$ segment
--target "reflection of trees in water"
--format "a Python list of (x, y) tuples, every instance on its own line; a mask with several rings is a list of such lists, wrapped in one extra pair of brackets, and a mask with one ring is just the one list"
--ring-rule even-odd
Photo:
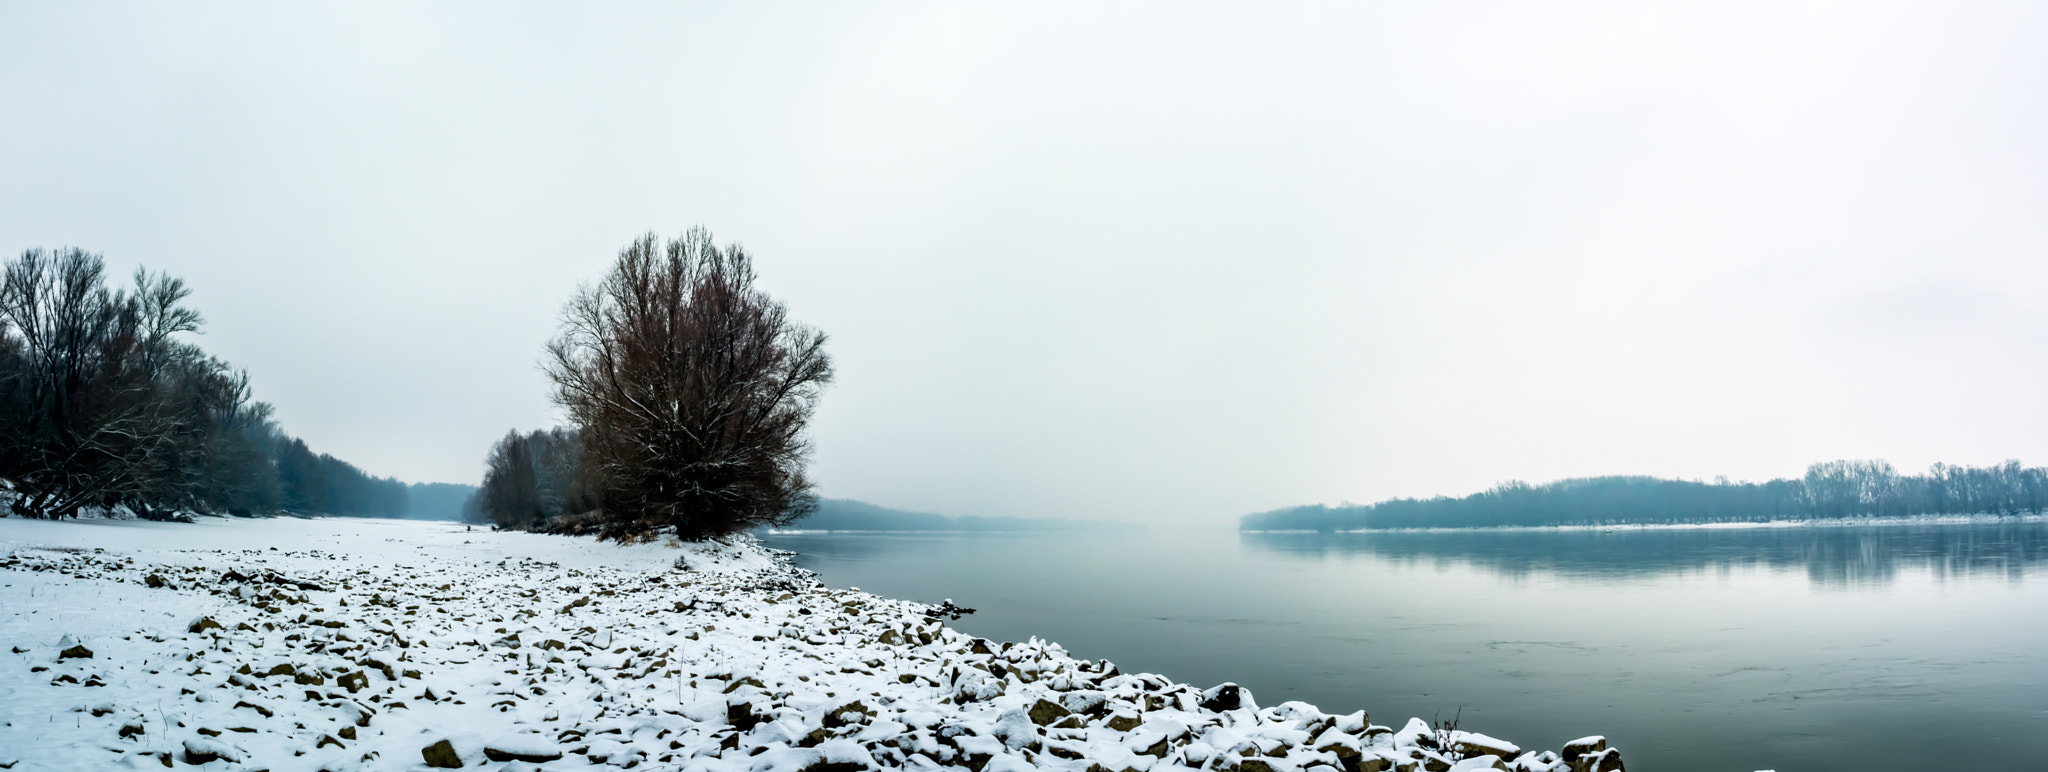
[(1889, 582), (1901, 571), (1925, 570), (1938, 579), (2000, 576), (2019, 582), (2030, 568), (2048, 563), (2048, 523), (2004, 521), (1962, 524), (1725, 529), (1559, 530), (1380, 531), (1336, 534), (1286, 533), (1244, 533), (1243, 543), (1253, 548), (1296, 556), (1323, 558), (1365, 555), (1394, 561), (1465, 562), (1508, 575), (1548, 572), (1580, 576), (1640, 577), (1677, 571), (1725, 570), (1739, 568), (1804, 569), (1813, 582), (1826, 585), (1879, 584)]

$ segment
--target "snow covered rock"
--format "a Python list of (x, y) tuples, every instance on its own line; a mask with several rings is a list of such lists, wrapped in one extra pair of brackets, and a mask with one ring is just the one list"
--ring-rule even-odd
[(447, 739), (442, 739), (421, 749), (421, 754), (426, 766), (434, 768), (461, 768), (465, 765), (455, 750), (451, 741)]
[(1450, 733), (1450, 740), (1454, 749), (1464, 756), (1473, 757), (1484, 755), (1490, 755), (1505, 759), (1515, 758), (1522, 752), (1518, 745), (1481, 734), (1461, 731)]
[(217, 761), (226, 761), (232, 763), (240, 763), (242, 755), (234, 748), (219, 741), (206, 738), (193, 738), (183, 741), (183, 753), (181, 759), (185, 764), (202, 765)]
[(1466, 758), (1450, 766), (1448, 772), (1480, 772), (1484, 770), (1500, 770), (1504, 772), (1508, 772), (1510, 768), (1496, 755), (1481, 755), (1474, 757)]
[(1563, 760), (1569, 763), (1577, 761), (1580, 757), (1606, 750), (1608, 746), (1605, 737), (1596, 735), (1580, 738), (1566, 743), (1560, 750), (1560, 754)]
[(1200, 705), (1202, 709), (1212, 712), (1223, 712), (1245, 708), (1256, 710), (1256, 705), (1252, 702), (1250, 692), (1234, 683), (1224, 683), (1202, 692)]
[(491, 761), (501, 762), (518, 761), (533, 763), (540, 763), (559, 760), (564, 756), (561, 746), (538, 735), (524, 734), (498, 738), (485, 744), (483, 752)]

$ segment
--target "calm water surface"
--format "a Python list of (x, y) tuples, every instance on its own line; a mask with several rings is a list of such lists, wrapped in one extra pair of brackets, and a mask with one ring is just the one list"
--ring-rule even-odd
[(1606, 734), (1637, 772), (2048, 768), (2048, 523), (2008, 521), (1945, 525), (1678, 530), (1409, 532), (1336, 535), (1201, 533), (994, 535), (774, 535), (767, 543), (794, 551), (830, 585), (931, 602), (949, 598), (980, 611), (953, 624), (963, 631), (998, 640), (1051, 639), (1078, 657), (1111, 659), (1128, 672), (1151, 671), (1203, 686), (1230, 680), (1249, 687), (1263, 706), (1298, 698), (1335, 713), (1364, 708), (1382, 725), (1463, 710), (1465, 727), (1544, 749), (1587, 734)]

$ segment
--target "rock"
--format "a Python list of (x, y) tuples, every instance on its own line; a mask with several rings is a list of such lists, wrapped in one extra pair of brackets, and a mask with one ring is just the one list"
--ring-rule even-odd
[(339, 730), (338, 734), (342, 739), (351, 740), (357, 739), (357, 734), (356, 727), (352, 726), (346, 726)]
[(1568, 763), (1571, 772), (1626, 772), (1618, 749), (1607, 748), (1597, 751), (1583, 754)]
[(986, 701), (1001, 695), (1006, 691), (1005, 683), (977, 669), (967, 669), (958, 679), (953, 687), (953, 695), (956, 700), (962, 702)]
[(425, 747), (421, 751), (426, 766), (434, 768), (463, 768), (463, 763), (449, 740), (443, 739), (433, 744)]
[(1454, 749), (1465, 758), (1489, 755), (1504, 759), (1516, 758), (1522, 751), (1519, 747), (1511, 743), (1484, 735), (1470, 732), (1456, 732), (1452, 741)]
[(722, 693), (730, 694), (744, 687), (750, 686), (756, 688), (765, 690), (767, 688), (765, 684), (757, 678), (750, 676), (745, 677), (733, 680), (727, 687), (722, 690)]
[(512, 737), (495, 740), (485, 745), (484, 752), (489, 759), (496, 762), (506, 762), (515, 761), (531, 763), (540, 763), (560, 760), (563, 756), (563, 750), (554, 743), (534, 735), (520, 735)]
[(1569, 763), (1575, 762), (1582, 756), (1606, 750), (1608, 746), (1604, 736), (1590, 736), (1568, 742), (1562, 747), (1560, 754), (1563, 760)]
[(210, 617), (202, 616), (192, 621), (188, 626), (188, 633), (198, 634), (210, 629), (222, 629), (221, 625)]
[(233, 709), (248, 708), (253, 710), (266, 718), (274, 717), (273, 711), (262, 706), (243, 701), (238, 701), (233, 707)]
[(1103, 692), (1090, 690), (1075, 690), (1061, 695), (1060, 701), (1061, 706), (1074, 713), (1095, 714), (1102, 710), (1107, 704), (1106, 696)]
[(94, 656), (93, 652), (82, 645), (75, 645), (61, 651), (58, 659), (81, 658), (91, 658)]
[(1226, 682), (1203, 692), (1200, 701), (1200, 708), (1210, 712), (1223, 712), (1245, 708), (1256, 709), (1256, 704), (1252, 701), (1250, 691), (1235, 684)]
[(1029, 710), (1030, 721), (1039, 726), (1047, 726), (1067, 716), (1072, 712), (1060, 705), (1044, 699), (1039, 699)]
[(1496, 770), (1503, 772), (1509, 772), (1511, 768), (1504, 763), (1501, 758), (1490, 754), (1486, 754), (1463, 759), (1449, 766), (1449, 772), (1478, 772)]
[(118, 731), (118, 736), (122, 738), (127, 738), (139, 735), (145, 734), (146, 730), (145, 726), (141, 724), (126, 724)]
[(865, 723), (873, 714), (872, 710), (868, 708), (860, 701), (856, 700), (832, 709), (826, 713), (821, 722), (824, 728), (831, 729), (858, 723)]
[(369, 686), (368, 678), (362, 671), (341, 675), (335, 683), (353, 694)]
[(801, 767), (801, 772), (859, 772), (879, 766), (869, 752), (861, 745), (852, 741), (842, 739), (827, 741), (814, 749), (815, 755), (814, 759)]
[(1106, 723), (1110, 729), (1120, 732), (1126, 732), (1136, 729), (1142, 724), (1142, 719), (1136, 716), (1126, 714), (1112, 715)]
[(1274, 772), (1272, 766), (1267, 762), (1263, 760), (1255, 758), (1248, 758), (1239, 762), (1235, 768), (1238, 772)]
[[(1168, 740), (1162, 735), (1158, 741), (1139, 752), (1145, 755), (1148, 755), (1163, 759), (1170, 749)], [(1272, 772), (1269, 767), (1265, 772)], [(1265, 762), (1258, 762), (1262, 764)]]
[(346, 748), (345, 744), (331, 735), (322, 735), (320, 741), (316, 743), (316, 750), (331, 745), (342, 748)]
[(1024, 711), (1013, 709), (1000, 714), (991, 729), (991, 734), (1013, 751), (1036, 747), (1042, 742), (1039, 728)]
[(773, 718), (756, 711), (753, 703), (745, 701), (735, 701), (727, 703), (726, 710), (726, 721), (742, 733), (752, 730), (756, 726)]
[(391, 665), (376, 657), (365, 657), (358, 660), (358, 664), (364, 667), (380, 671), (390, 680), (395, 681), (399, 679), (396, 669)]
[(153, 573), (145, 576), (145, 584), (150, 588), (161, 588), (166, 586), (167, 582), (162, 576)]
[(183, 742), (182, 760), (187, 764), (200, 765), (223, 760), (233, 763), (240, 763), (240, 754), (224, 744), (206, 739), (189, 739)]

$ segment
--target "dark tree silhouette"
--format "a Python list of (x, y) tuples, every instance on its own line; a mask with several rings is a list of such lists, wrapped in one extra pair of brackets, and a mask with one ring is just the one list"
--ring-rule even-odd
[(177, 509), (248, 514), (286, 508), (337, 514), (403, 514), (406, 504), (404, 487), (371, 478), (343, 462), (310, 451), (278, 430), (269, 405), (251, 400), (247, 376), (183, 340), (199, 330), (204, 318), (184, 302), (191, 292), (180, 278), (138, 270), (129, 290), (108, 287), (102, 257), (77, 249), (30, 249), (0, 270), (0, 476), (16, 487), (12, 510), (28, 517), (71, 517), (87, 506), (127, 506), (146, 517), (170, 516)]
[(1370, 505), (1303, 506), (1243, 516), (1242, 530), (1304, 530), (1327, 531), (1390, 528), (1584, 525), (1643, 523), (1765, 522), (1789, 519), (1917, 516), (1924, 515), (1996, 515), (2039, 514), (2048, 508), (2048, 469), (2023, 467), (2017, 460), (1983, 468), (1935, 464), (1926, 475), (1901, 474), (1883, 460), (1840, 460), (1813, 464), (1802, 477), (1757, 483), (1704, 482), (1627, 476), (1570, 479), (1539, 486), (1513, 481), (1462, 498), (1394, 499)]
[(485, 479), (476, 494), (474, 520), (510, 529), (535, 530), (561, 523), (564, 515), (585, 514), (601, 510), (598, 495), (584, 481), (580, 435), (575, 432), (558, 428), (524, 435), (511, 431), (494, 446), (488, 458)]
[(698, 228), (664, 244), (650, 233), (623, 249), (606, 279), (579, 292), (564, 310), (562, 335), (549, 346), (546, 365), (560, 403), (582, 434), (583, 462), (600, 487), (605, 504), (602, 533), (624, 539), (670, 525), (684, 539), (703, 539), (763, 524), (787, 524), (816, 506), (803, 470), (811, 448), (804, 430), (822, 389), (833, 378), (823, 333), (788, 320), (784, 306), (756, 288), (752, 259), (738, 245), (718, 246), (708, 231)]

